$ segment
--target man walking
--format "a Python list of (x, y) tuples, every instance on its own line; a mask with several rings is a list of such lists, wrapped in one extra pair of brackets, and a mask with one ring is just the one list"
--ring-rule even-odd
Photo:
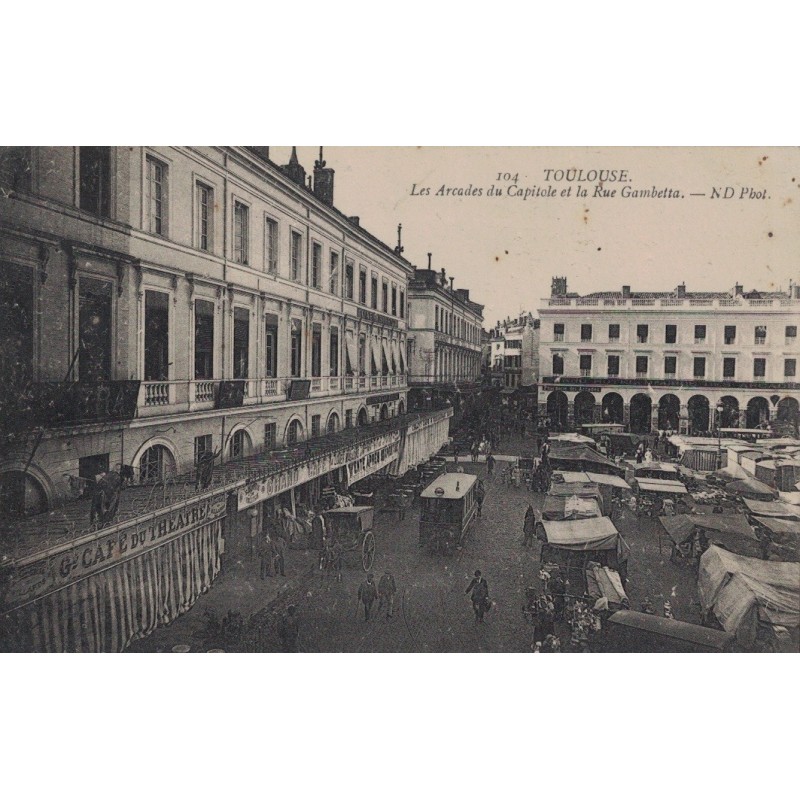
[(270, 543), (274, 571), (281, 576), (285, 577), (285, 555), (286, 541), (281, 537), (271, 538)]
[(490, 477), (493, 476), (496, 461), (493, 455), (490, 452), (486, 460), (488, 474)]
[(524, 547), (532, 546), (534, 542), (535, 525), (536, 521), (534, 507), (529, 503), (524, 519), (523, 528), (524, 537), (523, 544)]
[(483, 483), (480, 479), (476, 481), (475, 496), (477, 508), (477, 517), (482, 518), (482, 507), (485, 499), (486, 491)]
[(486, 611), (489, 605), (489, 597), (488, 582), (483, 578), (480, 570), (476, 570), (473, 578), (466, 590), (465, 594), (470, 594), (474, 612), (477, 622), (482, 623)]
[(386, 614), (387, 619), (393, 617), (393, 609), (394, 599), (397, 589), (394, 577), (387, 569), (379, 581), (378, 586), (379, 608), (377, 613), (381, 613), (385, 602), (387, 611)]
[(378, 593), (374, 581), (373, 573), (369, 573), (365, 581), (359, 586), (358, 595), (359, 602), (363, 603), (364, 607), (365, 622), (368, 622), (371, 608), (374, 602), (378, 598)]

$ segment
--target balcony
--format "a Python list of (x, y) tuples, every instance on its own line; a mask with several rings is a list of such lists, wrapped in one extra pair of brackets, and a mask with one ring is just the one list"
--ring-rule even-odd
[(580, 372), (580, 376), (584, 378), (588, 378), (591, 377), (591, 369), (581, 369)]

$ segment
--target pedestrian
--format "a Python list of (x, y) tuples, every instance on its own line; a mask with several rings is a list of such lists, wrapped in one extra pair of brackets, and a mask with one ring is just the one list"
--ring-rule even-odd
[(273, 567), (274, 571), (285, 578), (285, 556), (286, 542), (284, 538), (280, 537), (276, 537), (270, 539), (270, 545)]
[(476, 464), (478, 460), (479, 448), (479, 444), (477, 438), (473, 443), (471, 448), (472, 462)]
[(482, 518), (482, 508), (486, 493), (484, 483), (479, 479), (476, 484), (475, 495), (477, 507), (477, 517)]
[(290, 604), (278, 622), (278, 631), (282, 646), (283, 652), (298, 652), (299, 627), (296, 612), (296, 606)]
[(373, 604), (378, 597), (378, 593), (374, 581), (374, 575), (370, 572), (361, 584), (358, 590), (358, 600), (363, 604), (364, 608), (365, 622), (369, 622), (370, 611)]
[(549, 460), (550, 444), (548, 439), (546, 438), (542, 445), (541, 452), (541, 462), (542, 466), (545, 470), (549, 470)]
[(473, 578), (467, 588), (465, 593), (470, 595), (477, 623), (482, 623), (484, 616), (490, 605), (488, 583), (485, 578), (483, 578), (480, 570), (476, 570)]
[(272, 540), (268, 530), (263, 530), (259, 543), (260, 569), (260, 578), (263, 580), (274, 575), (274, 567)]
[(644, 442), (640, 441), (637, 447), (635, 456), (637, 464), (641, 464), (644, 458), (645, 448)]
[(493, 476), (496, 461), (493, 455), (490, 452), (486, 460), (487, 468), (489, 476)]
[(524, 547), (532, 546), (534, 542), (535, 526), (536, 521), (535, 516), (535, 511), (532, 505), (529, 504), (525, 514), (523, 526), (523, 531), (524, 535), (523, 544)]
[(381, 613), (385, 602), (387, 610), (386, 615), (387, 619), (393, 616), (394, 597), (397, 590), (395, 579), (390, 571), (386, 570), (380, 579), (378, 585), (379, 608), (377, 613)]
[(459, 455), (459, 451), (458, 447), (455, 443), (453, 446), (453, 452), (454, 464), (458, 464)]

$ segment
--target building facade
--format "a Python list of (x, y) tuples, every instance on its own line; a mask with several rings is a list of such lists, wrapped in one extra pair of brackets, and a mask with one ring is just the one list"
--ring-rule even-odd
[(800, 348), (797, 337), (800, 290), (796, 285), (786, 292), (745, 291), (740, 283), (727, 292), (689, 292), (683, 283), (673, 292), (635, 292), (625, 285), (622, 290), (581, 295), (568, 292), (566, 278), (554, 278), (550, 297), (541, 303), (539, 415), (566, 428), (586, 422), (621, 422), (637, 433), (669, 429), (700, 433), (731, 427), (783, 426), (796, 433), (800, 392), (796, 371)]
[(222, 462), (405, 413), (407, 408), (406, 315), (411, 264), (334, 207), (334, 171), (320, 158), (308, 179), (294, 152), (287, 166), (273, 164), (265, 147), (5, 147), (0, 158), (0, 310), (2, 321), (5, 436), (0, 466), (4, 515), (28, 514), (47, 509), (100, 473), (126, 464), (138, 480), (191, 471), (202, 452), (218, 452)]
[(538, 379), (539, 353), (539, 320), (529, 313), (521, 315), (514, 319), (508, 318), (503, 321), (498, 321), (495, 327), (490, 332), (491, 371), (493, 385), (503, 389), (512, 389), (535, 386)]

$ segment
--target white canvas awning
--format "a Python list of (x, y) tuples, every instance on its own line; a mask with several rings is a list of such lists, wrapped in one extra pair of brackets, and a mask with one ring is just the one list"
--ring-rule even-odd
[(346, 346), (346, 356), (349, 363), (346, 366), (346, 374), (358, 374), (358, 355), (354, 332), (351, 330), (346, 330), (345, 336)]

